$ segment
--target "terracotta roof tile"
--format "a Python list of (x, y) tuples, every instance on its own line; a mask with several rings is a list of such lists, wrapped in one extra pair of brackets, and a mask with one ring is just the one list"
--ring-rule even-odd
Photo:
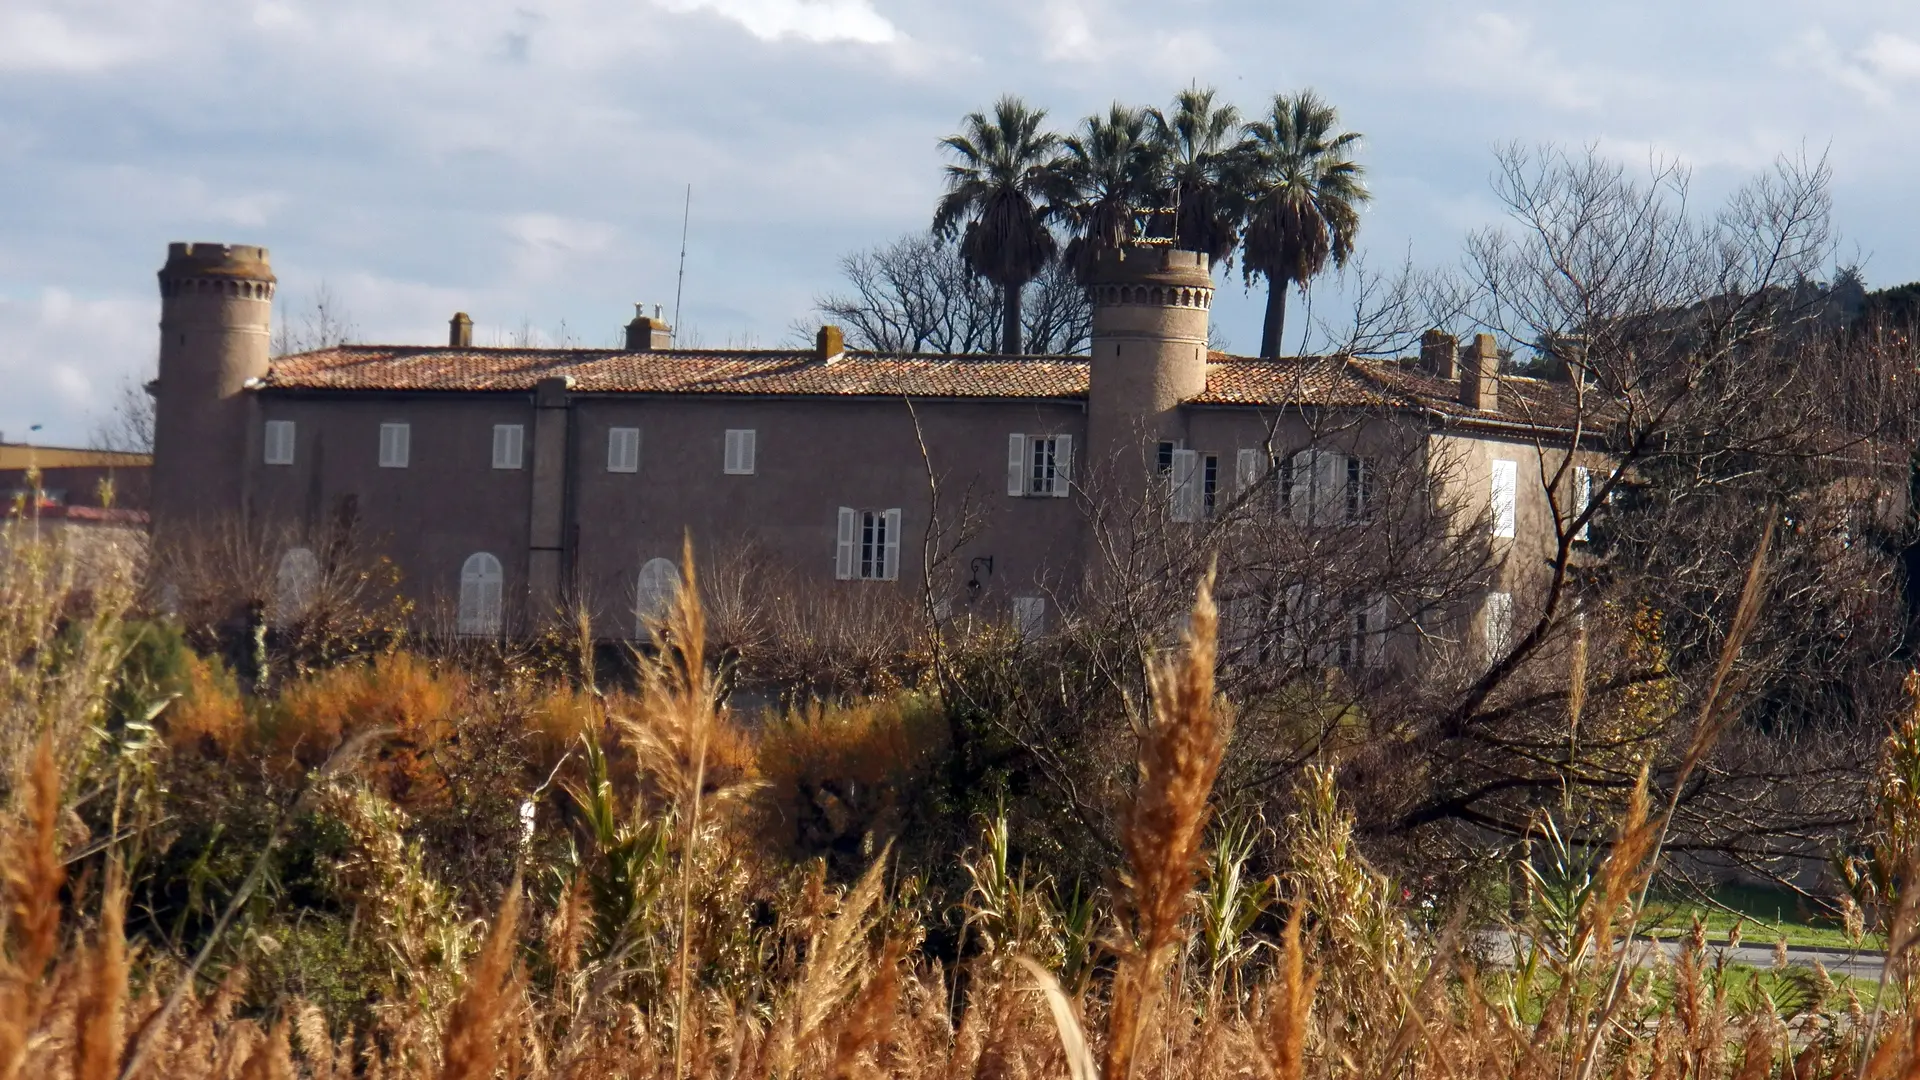
[(820, 362), (811, 351), (675, 351), (551, 350), (345, 346), (280, 358), (264, 381), (266, 386), (305, 389), (370, 389), (420, 391), (528, 391), (543, 377), (572, 376), (577, 391), (591, 393), (707, 393), (789, 395), (857, 395), (998, 398), (1070, 398), (1084, 396), (1088, 382), (1084, 357), (902, 356), (849, 351), (831, 364)]
[[(1088, 360), (1085, 356), (897, 355), (851, 351), (830, 364), (819, 361), (811, 350), (675, 350), (652, 352), (494, 348), (344, 346), (279, 358), (261, 384), (267, 388), (314, 390), (465, 391), (530, 391), (541, 378), (571, 376), (577, 392), (606, 393), (941, 397), (987, 399), (1079, 399), (1088, 393)], [(1502, 376), (1498, 412), (1475, 411), (1459, 403), (1457, 385), (1429, 376), (1406, 362), (1330, 357), (1294, 357), (1264, 360), (1213, 353), (1209, 358), (1207, 388), (1199, 404), (1266, 406), (1299, 405), (1344, 408), (1415, 408), (1459, 420), (1564, 426), (1574, 417), (1571, 388), (1563, 384)]]

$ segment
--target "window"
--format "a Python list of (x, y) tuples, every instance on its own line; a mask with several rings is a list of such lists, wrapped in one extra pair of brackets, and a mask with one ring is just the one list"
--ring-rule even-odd
[(1218, 455), (1206, 455), (1202, 458), (1201, 507), (1203, 516), (1210, 519), (1215, 515), (1217, 503), (1219, 460)]
[(409, 463), (410, 441), (410, 425), (406, 423), (383, 423), (380, 427), (379, 466), (383, 468), (407, 468)]
[(1200, 456), (1196, 450), (1176, 449), (1172, 453), (1172, 465), (1169, 474), (1169, 515), (1175, 522), (1193, 522), (1199, 520), (1203, 504), (1202, 490), (1204, 479)]
[(1013, 619), (1016, 632), (1021, 639), (1027, 641), (1036, 640), (1045, 633), (1046, 603), (1044, 597), (1013, 597), (1012, 606)]
[(1159, 474), (1164, 475), (1168, 474), (1172, 469), (1174, 452), (1179, 448), (1179, 443), (1172, 441), (1159, 441), (1156, 446), (1156, 468)]
[(468, 636), (497, 636), (502, 630), (503, 576), (500, 561), (490, 553), (480, 552), (468, 556), (461, 569), (456, 620), (456, 633)]
[(841, 580), (897, 580), (898, 572), (901, 513), (899, 509), (861, 510), (842, 506), (839, 510), (836, 552), (836, 577)]
[(1351, 523), (1364, 522), (1370, 518), (1373, 480), (1371, 463), (1364, 458), (1348, 455), (1345, 460), (1345, 520)]
[(270, 420), (265, 423), (264, 438), (264, 463), (268, 465), (293, 465), (295, 456), (295, 441), (296, 429), (294, 421)]
[(1362, 668), (1378, 666), (1384, 657), (1387, 614), (1385, 600), (1378, 598), (1352, 612), (1349, 620), (1348, 633), (1339, 643), (1336, 651), (1339, 665), (1343, 667)]
[(1266, 455), (1262, 449), (1239, 449), (1236, 456), (1235, 483), (1236, 492), (1244, 492), (1250, 490), (1258, 483), (1267, 466)]
[(1341, 522), (1356, 523), (1368, 520), (1372, 512), (1374, 479), (1372, 463), (1366, 458), (1320, 449), (1305, 449), (1281, 462), (1277, 477), (1279, 504), (1283, 514), (1304, 525), (1328, 525)]
[(755, 453), (756, 433), (755, 429), (728, 429), (725, 434), (724, 473), (730, 475), (751, 475), (755, 473)]
[(1499, 538), (1513, 538), (1516, 534), (1517, 463), (1511, 460), (1495, 459), (1491, 462), (1491, 488), (1490, 505), (1492, 524), (1492, 536)]
[(1511, 594), (1503, 592), (1488, 593), (1483, 607), (1484, 625), (1485, 662), (1491, 664), (1505, 655), (1510, 648), (1513, 619), (1513, 603)]
[(680, 573), (675, 563), (669, 559), (656, 557), (648, 560), (641, 567), (636, 584), (635, 609), (637, 623), (636, 636), (644, 638), (649, 634), (650, 624), (663, 618), (681, 587)]
[(1072, 449), (1072, 440), (1070, 435), (1039, 435), (1011, 434), (1009, 438), (1007, 488), (1009, 495), (1065, 497), (1069, 495)]
[(320, 568), (314, 553), (306, 547), (296, 547), (285, 552), (277, 567), (274, 622), (282, 626), (296, 622), (309, 611), (316, 597), (320, 582)]
[(638, 469), (640, 446), (640, 429), (636, 427), (616, 427), (609, 429), (608, 442), (607, 471), (621, 473), (636, 473)]
[[(1592, 503), (1592, 473), (1585, 467), (1576, 467), (1573, 471), (1573, 496), (1572, 511), (1576, 520), (1587, 512)], [(1578, 541), (1584, 541), (1590, 538), (1590, 520), (1581, 523), (1573, 538)]]
[(517, 470), (522, 468), (524, 435), (524, 426), (517, 424), (493, 425), (492, 467), (497, 470)]

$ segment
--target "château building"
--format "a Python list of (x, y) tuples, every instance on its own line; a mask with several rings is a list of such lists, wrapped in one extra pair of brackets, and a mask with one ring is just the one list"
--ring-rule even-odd
[[(1093, 275), (1090, 356), (894, 355), (847, 349), (837, 327), (821, 327), (813, 349), (682, 350), (659, 318), (634, 317), (618, 350), (475, 347), (468, 315), (454, 314), (444, 345), (348, 345), (274, 358), (269, 348), (274, 279), (264, 247), (176, 242), (159, 274), (162, 303), (152, 514), (157, 542), (229, 521), (287, 522), (298, 536), (350, 519), (390, 557), (420, 611), (446, 611), (461, 634), (523, 635), (576, 598), (595, 605), (599, 624), (627, 629), (674, 586), (683, 536), (704, 553), (744, 543), (831, 588), (911, 590), (1042, 631), (1093, 563), (1087, 502), (1094, 497), (1143, 499), (1172, 523), (1201, 521), (1224, 496), (1254, 489), (1301, 514), (1333, 518), (1370, 513), (1368, 431), (1318, 422), (1343, 413), (1364, 414), (1442, 459), (1463, 502), (1485, 508), (1489, 542), (1504, 549), (1552, 542), (1555, 509), (1538, 482), (1542, 456), (1567, 452), (1573, 414), (1567, 385), (1500, 374), (1491, 336), (1467, 343), (1430, 331), (1417, 361), (1319, 357), (1260, 360), (1208, 353), (1208, 316), (1214, 285), (1205, 255), (1149, 245), (1107, 253)], [(927, 583), (922, 542), (930, 526), (929, 474), (940, 477), (948, 508), (969, 499), (979, 524)], [(315, 572), (313, 550), (293, 542), (279, 555), (281, 583), (293, 592)], [(1491, 635), (1511, 619), (1510, 583), (1493, 579), (1479, 616)], [(1509, 576), (1529, 560), (1502, 556)]]

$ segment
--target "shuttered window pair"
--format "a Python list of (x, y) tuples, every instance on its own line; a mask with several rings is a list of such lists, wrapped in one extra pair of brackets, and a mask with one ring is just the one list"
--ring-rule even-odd
[(265, 423), (263, 443), (264, 463), (268, 465), (290, 465), (294, 464), (296, 427), (294, 421), (270, 420)]
[(1068, 497), (1071, 480), (1072, 440), (1070, 435), (1045, 435), (1011, 434), (1009, 438), (1007, 474), (1007, 494), (1014, 496)]
[(492, 458), (492, 467), (497, 470), (517, 470), (523, 468), (524, 426), (517, 424), (493, 425)]
[(723, 469), (726, 475), (751, 475), (755, 473), (756, 433), (755, 429), (728, 429), (725, 434), (725, 443)]
[(636, 427), (615, 427), (609, 429), (607, 471), (619, 473), (637, 473), (640, 453), (640, 429)]
[(1284, 515), (1303, 525), (1327, 525), (1364, 522), (1371, 518), (1374, 501), (1374, 469), (1367, 458), (1324, 449), (1310, 448), (1296, 453), (1281, 462), (1276, 477), (1279, 508)]
[(406, 423), (382, 423), (380, 429), (378, 465), (383, 468), (407, 468), (410, 460), (410, 425)]
[(843, 580), (898, 580), (901, 522), (901, 511), (897, 508), (881, 510), (861, 510), (842, 506), (838, 512), (836, 556), (836, 578)]

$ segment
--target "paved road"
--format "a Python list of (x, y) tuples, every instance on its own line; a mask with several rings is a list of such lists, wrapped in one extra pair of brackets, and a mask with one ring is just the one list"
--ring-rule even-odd
[[(1833, 975), (1844, 975), (1869, 981), (1879, 981), (1884, 963), (1884, 954), (1870, 951), (1850, 954), (1833, 950), (1790, 947), (1786, 953), (1789, 966), (1812, 967), (1817, 960)], [(1743, 944), (1731, 952), (1731, 962), (1761, 969), (1771, 969), (1776, 962), (1773, 945)], [(1513, 963), (1514, 941), (1511, 935), (1496, 931), (1482, 933), (1481, 942), (1495, 963)], [(1634, 947), (1639, 954), (1637, 962), (1645, 964), (1651, 958), (1654, 942), (1637, 940)], [(1682, 943), (1672, 940), (1661, 940), (1657, 946), (1671, 957), (1679, 953)], [(1717, 946), (1710, 943), (1707, 949), (1709, 960), (1726, 951), (1724, 943)]]

